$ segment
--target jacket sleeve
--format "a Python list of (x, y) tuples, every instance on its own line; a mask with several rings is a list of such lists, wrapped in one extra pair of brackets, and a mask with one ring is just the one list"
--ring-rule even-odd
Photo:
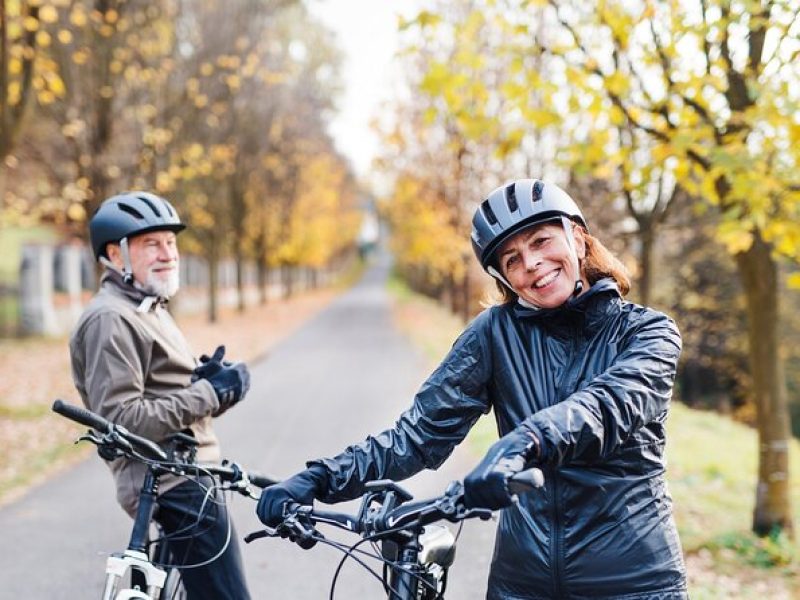
[(206, 381), (199, 381), (190, 385), (187, 377), (187, 386), (162, 397), (145, 396), (146, 375), (151, 354), (150, 342), (127, 320), (117, 313), (105, 312), (95, 316), (84, 325), (82, 351), (84, 355), (85, 393), (90, 409), (137, 434), (156, 441), (161, 440), (171, 433), (182, 430), (199, 419), (217, 410), (218, 402), (212, 386)]
[(482, 338), (471, 325), (456, 341), (449, 353), (418, 391), (411, 407), (401, 414), (394, 427), (349, 447), (338, 456), (309, 462), (308, 466), (321, 465), (327, 470), (328, 489), (321, 499), (326, 502), (336, 502), (355, 498), (363, 493), (365, 483), (380, 479), (403, 480), (425, 468), (436, 469), (443, 463), (481, 415), (490, 410), (486, 387), (490, 364)]
[(579, 460), (593, 462), (607, 458), (621, 446), (639, 429), (654, 421), (665, 419), (670, 401), (681, 345), (680, 335), (673, 321), (661, 313), (649, 311), (633, 327), (622, 350), (607, 370), (597, 376), (562, 402), (537, 412), (525, 420), (521, 426), (533, 432), (539, 441), (539, 459), (541, 463), (559, 465)]

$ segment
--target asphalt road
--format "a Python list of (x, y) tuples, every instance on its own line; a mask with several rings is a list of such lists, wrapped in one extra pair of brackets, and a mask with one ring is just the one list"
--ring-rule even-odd
[[(225, 456), (251, 468), (284, 478), (302, 468), (307, 459), (336, 454), (348, 445), (391, 426), (427, 374), (424, 358), (392, 326), (388, 296), (384, 288), (389, 266), (385, 260), (370, 269), (360, 283), (339, 298), (257, 364), (252, 365), (252, 388), (246, 401), (221, 417), (216, 427)], [(124, 550), (130, 531), (130, 520), (114, 502), (112, 477), (100, 460), (94, 457), (34, 489), (18, 501), (0, 511), (0, 599), (100, 598), (106, 558), (109, 553)], [(285, 540), (265, 539), (242, 547), (252, 598), (310, 600), (328, 598), (331, 579), (341, 556), (336, 551), (320, 545), (307, 552)], [(456, 562), (450, 573), (448, 597), (455, 600), (484, 598), (495, 523), (466, 522), (459, 541)], [(478, 459), (463, 445), (438, 472), (424, 472), (403, 483), (418, 499), (440, 494), (451, 479), (461, 478)], [(382, 598), (382, 586), (350, 560), (344, 568), (336, 588), (336, 598)], [(237, 496), (231, 505), (240, 538), (259, 527), (253, 501)], [(325, 530), (328, 537), (356, 541), (334, 530)], [(351, 502), (337, 508), (356, 507)]]

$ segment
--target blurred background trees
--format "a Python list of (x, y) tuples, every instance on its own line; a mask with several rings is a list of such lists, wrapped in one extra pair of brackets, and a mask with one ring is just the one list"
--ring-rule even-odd
[[(797, 262), (800, 251), (800, 106), (800, 2), (796, 0), (605, 0), (594, 3), (566, 0), (429, 0), (415, 18), (399, 23), (406, 87), (393, 98), (378, 121), (384, 144), (374, 166), (384, 184), (381, 206), (390, 228), (397, 269), (415, 288), (437, 298), (466, 320), (477, 312), (491, 284), (473, 258), (468, 238), (470, 214), (491, 189), (514, 177), (535, 176), (560, 183), (579, 201), (594, 232), (628, 265), (635, 282), (632, 298), (666, 310), (678, 320), (685, 338), (678, 393), (685, 403), (723, 411), (758, 427), (760, 460), (754, 530), (791, 529), (786, 454), (791, 412), (800, 413), (800, 333)], [(315, 20), (302, 0), (0, 0), (0, 227), (46, 224), (63, 237), (85, 236), (87, 218), (105, 196), (124, 189), (149, 188), (173, 200), (191, 227), (180, 243), (207, 259), (210, 284), (209, 319), (217, 318), (215, 266), (222, 259), (235, 260), (239, 309), (246, 309), (244, 264), (254, 262), (261, 302), (266, 301), (267, 273), (329, 264), (355, 245), (367, 195), (327, 130), (341, 85), (341, 57), (331, 33)]]
[[(263, 290), (266, 270), (286, 265), (321, 268), (354, 242), (358, 231), (357, 183), (346, 160), (337, 150), (327, 131), (339, 83), (339, 56), (331, 33), (313, 19), (302, 2), (290, 0), (195, 1), (189, 0), (1, 0), (0, 5), (0, 84), (2, 88), (0, 146), (0, 223), (6, 226), (34, 223), (51, 223), (65, 235), (86, 236), (86, 220), (105, 197), (126, 189), (148, 189), (172, 199), (190, 227), (183, 244), (208, 259), (210, 285), (209, 318), (216, 319), (216, 265), (222, 257), (236, 259), (240, 309), (244, 309), (244, 261), (256, 262)], [(313, 222), (311, 235), (302, 226)]]

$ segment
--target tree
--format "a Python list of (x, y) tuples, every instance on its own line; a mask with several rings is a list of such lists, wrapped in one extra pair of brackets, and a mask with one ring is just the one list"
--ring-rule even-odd
[(8, 164), (14, 165), (18, 162), (11, 156), (25, 125), (30, 106), (37, 100), (42, 105), (48, 105), (64, 94), (64, 84), (55, 65), (41, 50), (51, 44), (52, 39), (45, 27), (58, 19), (58, 11), (54, 5), (22, 0), (0, 0), (0, 207), (4, 204), (6, 188), (6, 169)]

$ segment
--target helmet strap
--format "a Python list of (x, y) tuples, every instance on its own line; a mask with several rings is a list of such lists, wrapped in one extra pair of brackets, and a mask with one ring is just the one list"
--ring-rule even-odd
[(119, 242), (123, 263), (123, 268), (119, 269), (116, 264), (115, 264), (105, 256), (100, 256), (98, 260), (102, 264), (107, 268), (119, 273), (122, 277), (124, 284), (136, 287), (132, 267), (127, 237), (123, 237)]
[(123, 266), (122, 275), (124, 283), (128, 285), (133, 285), (134, 281), (134, 276), (131, 262), (127, 235), (120, 240), (120, 245), (123, 261)]
[(580, 265), (575, 244), (572, 221), (564, 215), (560, 217), (571, 256), (572, 263), (575, 270), (576, 276), (572, 297), (578, 296), (583, 290), (584, 285), (580, 275)]
[(511, 290), (513, 291), (513, 287), (510, 284), (494, 266), (490, 265), (487, 268), (487, 272)]

